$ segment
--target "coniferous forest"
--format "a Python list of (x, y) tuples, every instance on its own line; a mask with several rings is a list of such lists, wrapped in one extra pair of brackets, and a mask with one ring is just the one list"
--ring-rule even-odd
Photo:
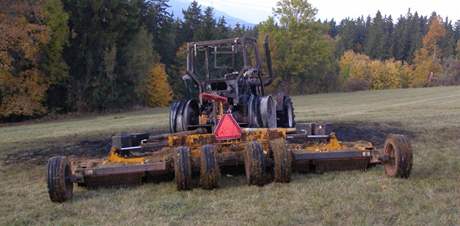
[(171, 100), (184, 97), (184, 89), (181, 77), (184, 73), (185, 59), (185, 42), (227, 38), (246, 35), (256, 37), (261, 41), (268, 34), (276, 78), (270, 90), (288, 92), (292, 95), (325, 92), (417, 87), (460, 84), (460, 21), (452, 21), (435, 12), (430, 15), (421, 15), (410, 10), (396, 19), (381, 12), (365, 17), (322, 21), (316, 18), (317, 9), (306, 1), (280, 0), (273, 12), (273, 16), (253, 27), (231, 26), (227, 24), (224, 17), (215, 18), (213, 8), (201, 6), (195, 1), (183, 12), (183, 20), (169, 13), (168, 0), (5, 0), (0, 3), (0, 120), (13, 121), (42, 116), (51, 113), (84, 112), (128, 109), (139, 106), (167, 106)]

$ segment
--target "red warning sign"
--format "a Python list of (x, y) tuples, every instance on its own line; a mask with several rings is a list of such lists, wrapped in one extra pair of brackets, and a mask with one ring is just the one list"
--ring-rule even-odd
[(214, 132), (214, 134), (216, 138), (216, 140), (220, 140), (239, 139), (241, 136), (242, 131), (240, 127), (232, 115), (233, 114), (224, 114), (222, 118), (219, 122)]

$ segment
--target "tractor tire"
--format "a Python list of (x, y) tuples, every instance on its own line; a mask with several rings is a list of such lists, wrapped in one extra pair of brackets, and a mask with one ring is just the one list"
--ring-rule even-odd
[(189, 147), (181, 146), (175, 149), (174, 162), (175, 181), (176, 181), (177, 190), (181, 191), (182, 190), (190, 190), (192, 187), (192, 171), (191, 166), (190, 151)]
[(56, 202), (61, 203), (72, 198), (73, 194), (73, 187), (71, 167), (69, 162), (66, 157), (60, 156), (49, 158), (48, 163), (48, 168), (47, 183), (49, 196), (52, 202)]
[(384, 163), (384, 168), (386, 175), (391, 176), (389, 177), (408, 178), (411, 172), (413, 161), (413, 155), (412, 148), (410, 142), (406, 136), (397, 134), (390, 134), (387, 138), (385, 142), (384, 149), (384, 155), (388, 156), (389, 160)]
[(175, 121), (175, 131), (173, 132), (181, 132), (186, 130), (184, 127), (184, 110), (186, 105), (186, 101), (180, 101), (178, 107), (177, 106), (177, 111)]
[(248, 106), (248, 119), (249, 127), (252, 128), (259, 128), (260, 126), (258, 116), (257, 103), (258, 99), (257, 96), (251, 95), (249, 99)]
[(201, 148), (200, 161), (200, 184), (203, 189), (213, 189), (218, 187), (218, 181), (220, 176), (220, 172), (217, 159), (216, 150), (214, 145), (206, 145)]
[(273, 154), (274, 166), (273, 175), (274, 173), (274, 181), (280, 183), (286, 183), (290, 182), (291, 178), (292, 166), (292, 153), (288, 150), (285, 139), (279, 138), (274, 140), (270, 141), (270, 148)]
[(283, 104), (282, 110), (277, 112), (278, 120), (278, 126), (284, 128), (294, 128), (296, 123), (295, 122), (295, 117), (293, 104), (291, 99), (288, 95), (283, 98), (282, 104)]
[(266, 171), (265, 173), (266, 166), (266, 162), (262, 146), (258, 141), (253, 141), (248, 143), (246, 147), (244, 159), (245, 167), (245, 172), (248, 185), (256, 185), (261, 186), (265, 184), (266, 180)]
[(170, 133), (175, 133), (176, 131), (176, 120), (177, 116), (178, 108), (180, 104), (180, 101), (176, 101), (171, 104), (169, 115), (169, 127)]
[(182, 121), (183, 125), (182, 127), (184, 130), (185, 131), (190, 130), (190, 126), (197, 126), (199, 123), (199, 107), (198, 103), (194, 100), (190, 100), (186, 101), (184, 106), (183, 113)]
[(277, 126), (276, 104), (274, 100), (271, 96), (265, 96), (260, 98), (260, 115), (262, 122), (262, 126), (265, 128), (276, 128)]

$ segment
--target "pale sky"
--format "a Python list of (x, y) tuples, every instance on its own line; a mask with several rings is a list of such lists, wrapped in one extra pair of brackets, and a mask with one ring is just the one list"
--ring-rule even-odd
[[(454, 22), (460, 19), (460, 0), (370, 0), (308, 0), (318, 11), (317, 18), (324, 19), (329, 19), (333, 18), (338, 21), (344, 18), (349, 17), (355, 18), (362, 15), (366, 16), (370, 14), (373, 16), (379, 9), (383, 14), (392, 15), (394, 22), (401, 14), (405, 14), (410, 7), (412, 12), (418, 11), (420, 14), (429, 16), (434, 11), (444, 17), (448, 16)], [(200, 4), (213, 7), (228, 14), (242, 19), (252, 23), (256, 24), (264, 20), (272, 14), (272, 8), (276, 6), (277, 0), (197, 0)]]

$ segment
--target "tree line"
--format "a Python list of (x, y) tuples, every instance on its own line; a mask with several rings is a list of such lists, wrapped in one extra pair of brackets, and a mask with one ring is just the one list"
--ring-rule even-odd
[(186, 57), (185, 42), (226, 38), (246, 35), (258, 38), (260, 45), (265, 35), (269, 35), (274, 69), (276, 78), (269, 90), (300, 94), (349, 90), (415, 87), (434, 85), (446, 85), (460, 83), (460, 20), (455, 23), (434, 13), (429, 17), (410, 12), (394, 21), (391, 16), (384, 16), (379, 12), (373, 17), (346, 18), (338, 23), (333, 20), (323, 21), (316, 19), (317, 10), (306, 0), (280, 0), (274, 10), (273, 16), (253, 27), (229, 26), (223, 17), (216, 19), (212, 8), (200, 6), (197, 2), (192, 2), (188, 8), (183, 10), (183, 19), (179, 19), (168, 11), (168, 0), (100, 0), (88, 1), (66, 0), (5, 0), (0, 3), (0, 120), (17, 120), (52, 113), (99, 111), (115, 109), (127, 109), (137, 106), (167, 106), (172, 99), (185, 97), (181, 76), (184, 72)]
[(183, 90), (179, 75), (184, 64), (182, 57), (176, 57), (177, 52), (185, 42), (200, 40), (225, 38), (244, 34), (248, 29), (239, 25), (232, 27), (227, 24), (224, 17), (215, 20), (213, 8), (204, 8), (194, 1), (183, 13), (183, 20), (178, 19), (168, 11), (168, 0), (103, 0), (87, 1), (65, 0), (3, 0), (0, 4), (0, 118), (12, 120), (42, 115), (49, 112), (96, 111), (111, 109), (124, 109), (136, 106), (166, 106), (174, 96), (181, 97)]

